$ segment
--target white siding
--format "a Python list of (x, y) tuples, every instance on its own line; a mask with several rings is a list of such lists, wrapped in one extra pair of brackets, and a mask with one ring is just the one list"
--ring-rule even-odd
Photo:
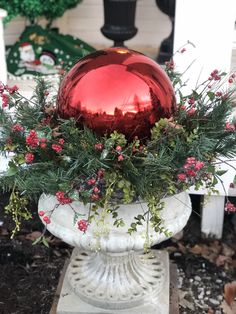
[(5, 26), (4, 31), (5, 39), (5, 43), (6, 45), (13, 44), (17, 39), (23, 30), (26, 24), (24, 19), (22, 18), (16, 18), (11, 22), (6, 25), (8, 26)]
[[(60, 27), (61, 32), (71, 34), (78, 37), (96, 47), (107, 47), (113, 45), (112, 41), (108, 40), (101, 34), (100, 29), (104, 25), (103, 8), (103, 0), (85, 0), (75, 8), (66, 12), (64, 16), (56, 21), (56, 24)], [(151, 49), (149, 50), (157, 51), (160, 44), (163, 39), (168, 36), (171, 30), (171, 24), (168, 17), (161, 12), (156, 5), (155, 0), (137, 0), (136, 21), (136, 26), (138, 29), (137, 35), (131, 40), (126, 42), (127, 46), (141, 50)], [(23, 30), (26, 24), (25, 20), (22, 18), (16, 18), (15, 20), (8, 24), (5, 30), (5, 40), (6, 44), (12, 44), (19, 36)]]

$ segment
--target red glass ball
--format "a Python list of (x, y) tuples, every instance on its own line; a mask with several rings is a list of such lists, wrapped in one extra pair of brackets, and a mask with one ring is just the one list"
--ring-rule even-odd
[(157, 63), (140, 53), (124, 48), (111, 48), (95, 52), (79, 60), (71, 70), (67, 73), (60, 86), (57, 101), (57, 108), (59, 116), (66, 119), (72, 117), (76, 118), (80, 127), (84, 125), (93, 130), (96, 134), (101, 135), (109, 134), (115, 130), (126, 135), (127, 139), (130, 140), (135, 136), (144, 139), (150, 136), (150, 128), (161, 118), (167, 118), (171, 117), (175, 109), (175, 97), (172, 85), (167, 75)]

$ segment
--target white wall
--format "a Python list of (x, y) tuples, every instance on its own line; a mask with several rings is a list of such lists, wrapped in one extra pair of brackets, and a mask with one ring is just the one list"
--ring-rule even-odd
[(189, 41), (195, 45), (195, 48), (188, 46), (186, 51), (183, 55), (179, 54), (176, 54), (175, 61), (180, 72), (184, 72), (193, 60), (195, 60), (194, 64), (189, 69), (186, 73), (185, 78), (188, 82), (188, 88), (194, 88), (199, 78), (200, 82), (206, 80), (214, 69), (230, 72), (232, 51), (233, 47), (235, 22), (236, 18), (236, 0), (178, 0), (176, 2), (175, 27), (174, 50), (178, 50), (181, 46)]
[(3, 19), (7, 14), (5, 10), (0, 9), (0, 64), (1, 68), (0, 75), (0, 81), (6, 84), (7, 80), (6, 62), (5, 59), (5, 47), (3, 33)]
[[(55, 23), (60, 27), (62, 32), (74, 35), (88, 42), (88, 43), (97, 47), (107, 46), (107, 47), (112, 45), (112, 41), (108, 40), (101, 34), (100, 29), (103, 25), (104, 22), (103, 17), (103, 0), (85, 0), (75, 8), (66, 12), (64, 16)], [(163, 39), (168, 36), (171, 30), (171, 24), (168, 17), (160, 11), (156, 5), (155, 0), (137, 0), (136, 21), (136, 26), (138, 29), (138, 34), (131, 40), (125, 43), (131, 48), (140, 48), (142, 51), (142, 47), (147, 46), (144, 48), (153, 47), (157, 50), (160, 44)], [(25, 20), (21, 18), (18, 18), (8, 24), (5, 30), (5, 40), (6, 44), (12, 44), (19, 36), (26, 24)]]

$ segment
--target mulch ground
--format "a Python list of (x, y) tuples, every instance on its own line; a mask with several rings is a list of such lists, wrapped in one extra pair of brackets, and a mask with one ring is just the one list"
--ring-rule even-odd
[[(33, 220), (24, 223), (20, 233), (16, 235), (14, 239), (10, 239), (10, 231), (12, 227), (12, 222), (4, 213), (4, 207), (7, 203), (8, 195), (0, 195), (0, 314), (45, 314), (49, 313), (60, 275), (66, 258), (70, 256), (72, 248), (48, 234), (48, 239), (50, 243), (50, 248), (41, 245), (32, 245), (33, 241), (39, 236), (42, 229), (42, 225), (36, 213), (36, 204), (31, 205)], [(225, 284), (230, 283), (236, 278), (236, 236), (232, 220), (232, 215), (225, 217), (224, 234), (222, 241), (218, 241), (201, 238), (200, 229), (200, 218), (197, 214), (193, 213), (189, 222), (180, 238), (170, 240), (155, 248), (166, 248), (170, 253), (170, 257), (178, 266), (180, 309), (180, 313), (187, 314), (205, 313), (210, 314), (231, 313), (227, 310), (224, 299), (224, 290)], [(199, 199), (194, 198), (194, 209), (199, 212)]]

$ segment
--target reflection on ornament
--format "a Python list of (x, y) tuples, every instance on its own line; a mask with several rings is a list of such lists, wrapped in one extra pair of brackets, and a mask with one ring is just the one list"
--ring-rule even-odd
[(124, 48), (110, 48), (105, 50), (95, 52), (81, 59), (68, 73), (63, 80), (60, 87), (57, 102), (57, 107), (60, 117), (65, 118), (73, 117), (77, 119), (79, 127), (86, 126), (91, 129), (96, 133), (100, 135), (108, 134), (115, 130), (126, 135), (127, 139), (131, 140), (135, 135), (142, 139), (150, 136), (150, 128), (161, 118), (167, 118), (171, 117), (175, 109), (175, 98), (173, 88), (169, 79), (166, 74), (157, 63), (140, 53)]

